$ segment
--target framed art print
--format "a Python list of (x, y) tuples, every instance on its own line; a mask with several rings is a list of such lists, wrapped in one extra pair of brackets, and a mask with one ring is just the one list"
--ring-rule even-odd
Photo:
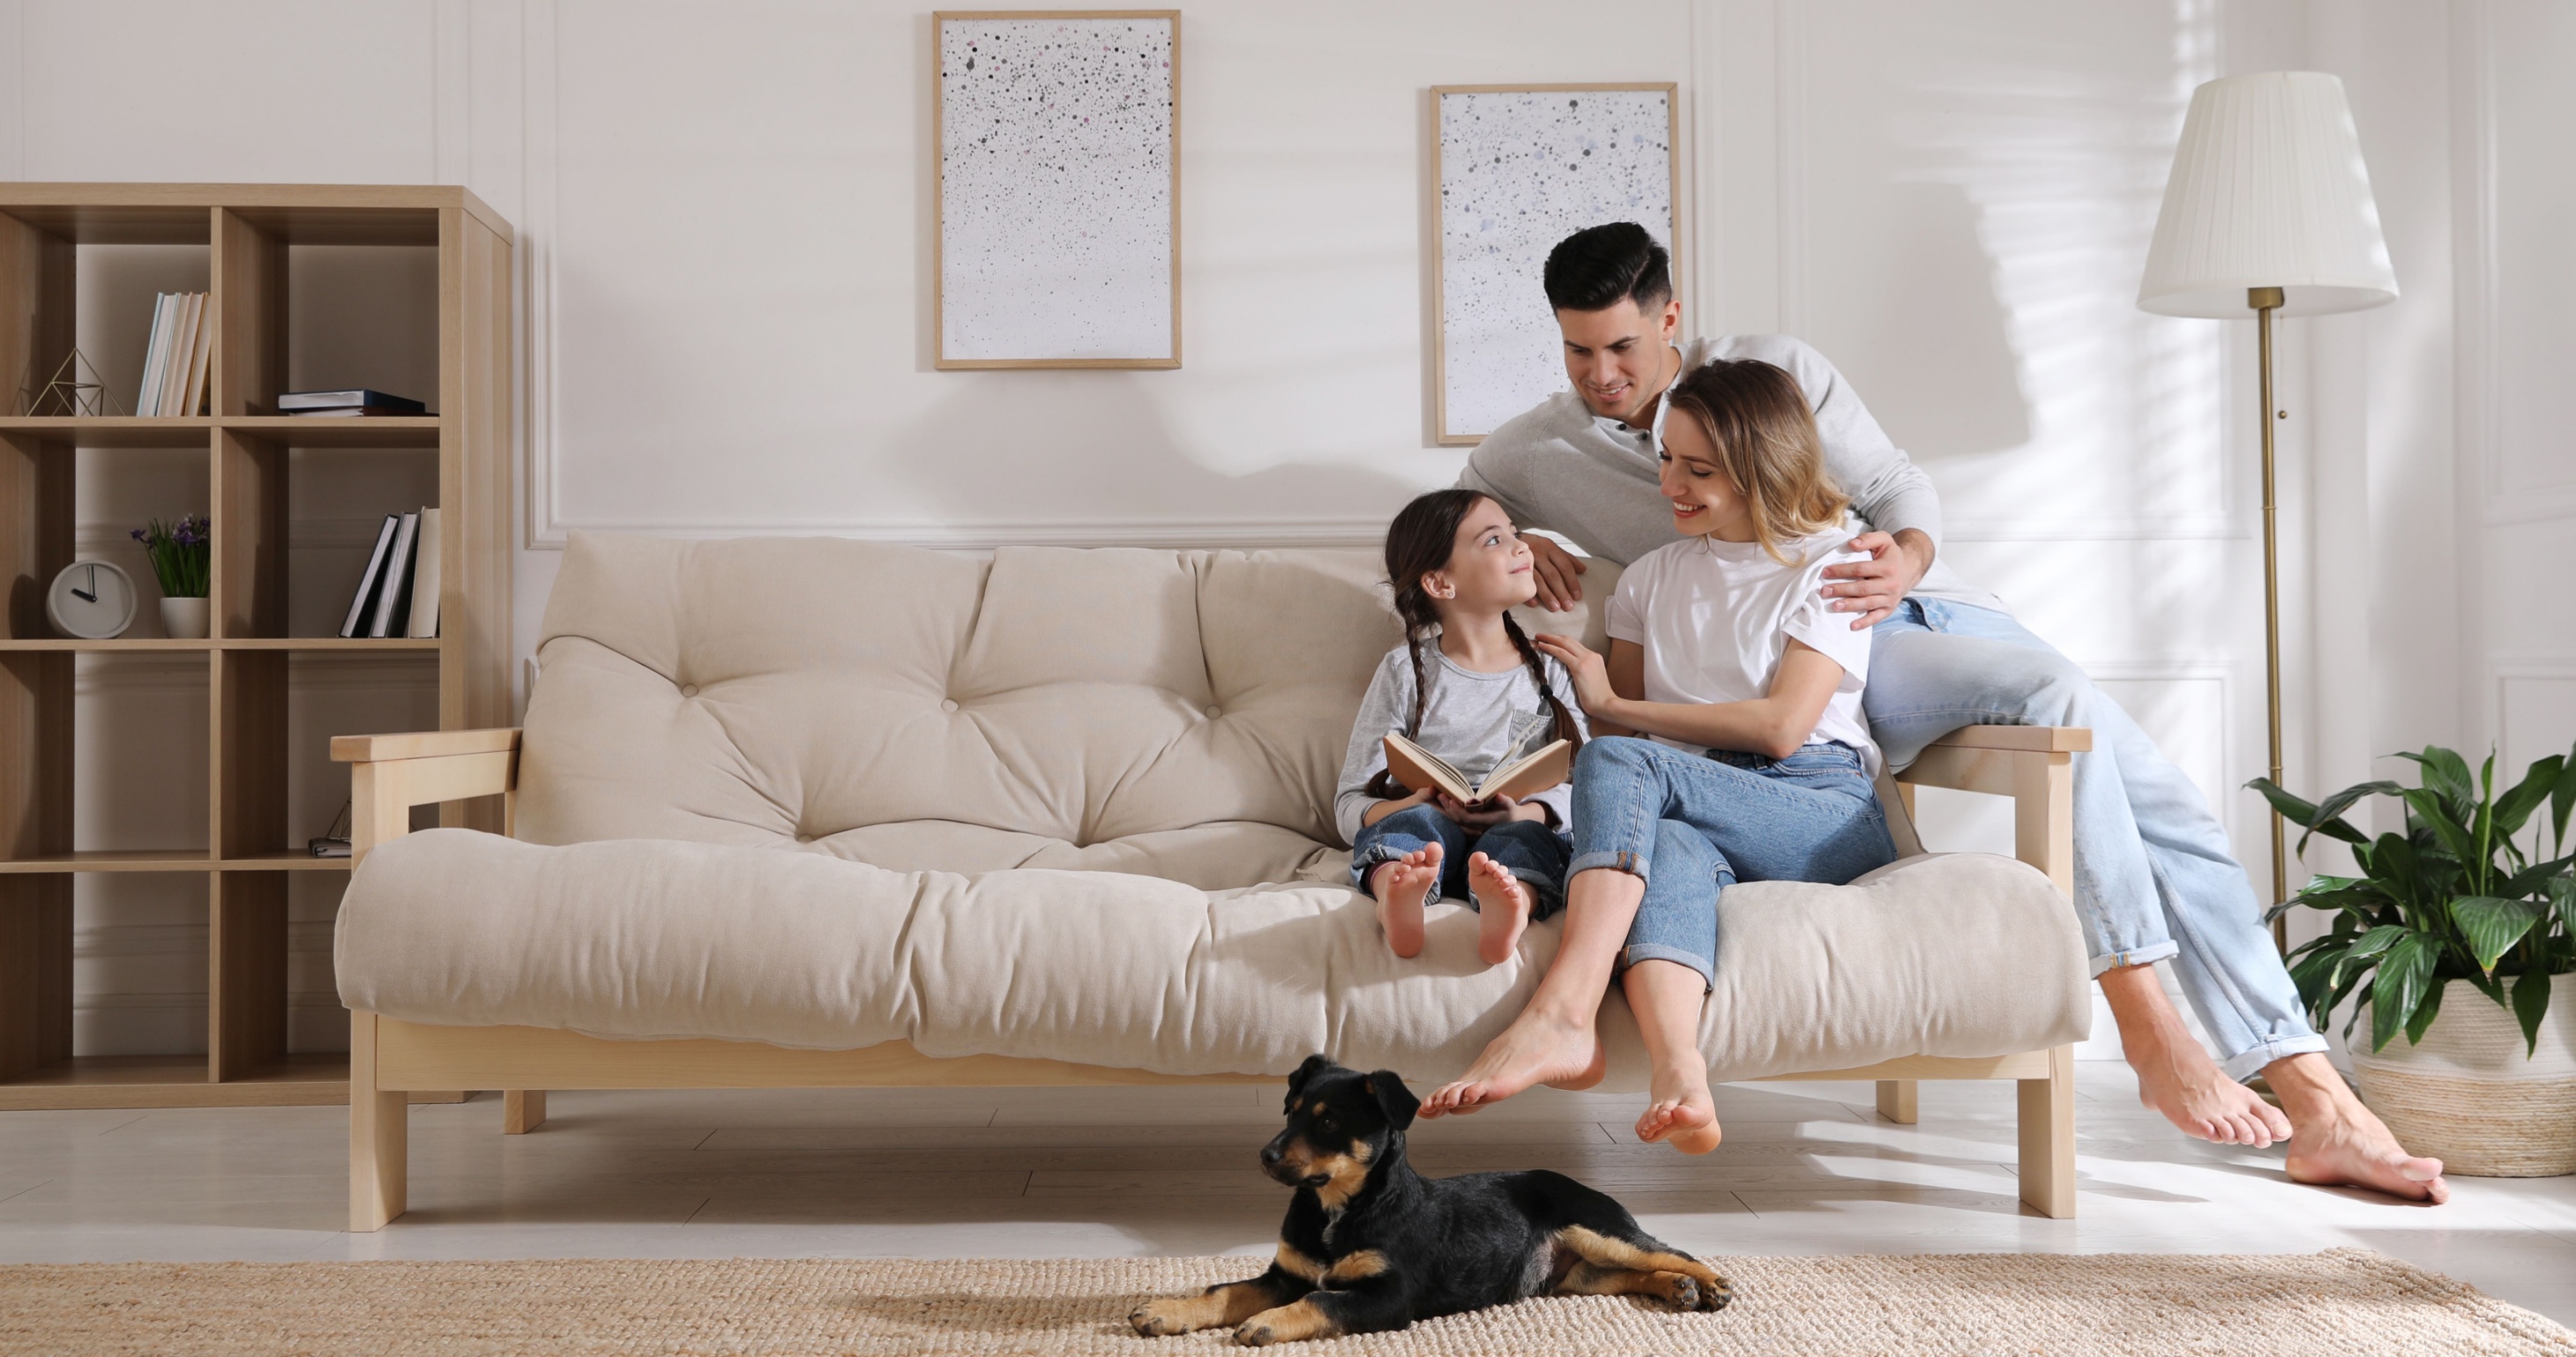
[(1501, 423), (1567, 386), (1555, 324), (1541, 287), (1542, 268), (1553, 245), (1579, 229), (1616, 221), (1636, 221), (1670, 252), (1678, 236), (1677, 87), (1665, 84), (1434, 86), (1433, 193), (1438, 236), (1433, 374), (1436, 439), (1442, 445), (1473, 445)]
[(936, 172), (936, 368), (1176, 368), (1181, 365), (1178, 186), (1179, 11), (945, 11), (934, 14), (937, 86), (933, 123)]

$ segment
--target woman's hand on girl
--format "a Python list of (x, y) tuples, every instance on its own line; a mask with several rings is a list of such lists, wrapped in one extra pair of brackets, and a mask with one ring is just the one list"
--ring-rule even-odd
[(1532, 638), (1532, 645), (1564, 666), (1572, 683), (1577, 701), (1588, 715), (1599, 715), (1615, 696), (1609, 677), (1606, 660), (1574, 638), (1556, 634), (1543, 634)]

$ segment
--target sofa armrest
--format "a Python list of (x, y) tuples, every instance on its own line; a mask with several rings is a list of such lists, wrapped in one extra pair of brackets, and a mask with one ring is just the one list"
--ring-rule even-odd
[(413, 806), (498, 794), (503, 796), (503, 834), (512, 832), (521, 731), (510, 728), (333, 737), (332, 759), (352, 764), (352, 868), (379, 843), (408, 833)]
[(1932, 744), (1895, 780), (1910, 803), (1910, 786), (1929, 786), (2008, 796), (2015, 801), (2015, 854), (2071, 896), (2073, 891), (2072, 804), (2072, 754), (2092, 749), (2092, 733), (2088, 728), (1979, 725), (1965, 727)]

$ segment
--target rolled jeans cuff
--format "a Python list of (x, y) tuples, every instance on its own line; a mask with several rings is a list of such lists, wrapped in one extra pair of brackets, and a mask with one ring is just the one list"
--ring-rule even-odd
[(1663, 960), (1685, 966), (1702, 976), (1705, 992), (1713, 991), (1713, 965), (1711, 960), (1668, 945), (1649, 943), (1636, 943), (1624, 947), (1619, 959), (1619, 969), (1623, 971), (1641, 961), (1652, 959)]
[(1644, 855), (1626, 851), (1597, 851), (1577, 856), (1569, 862), (1565, 879), (1570, 883), (1573, 878), (1588, 870), (1605, 869), (1621, 871), (1645, 881), (1650, 879), (1649, 862)]
[(2150, 964), (2177, 956), (2180, 950), (2178, 942), (2168, 940), (2130, 949), (2098, 955), (2090, 959), (2090, 977), (2097, 979), (2111, 969)]
[(2222, 1058), (2220, 1065), (2229, 1078), (2241, 1082), (2251, 1078), (2274, 1061), (2300, 1054), (2327, 1052), (2328, 1044), (2324, 1035), (2310, 1034), (2303, 1036), (2264, 1041), (2250, 1050)]

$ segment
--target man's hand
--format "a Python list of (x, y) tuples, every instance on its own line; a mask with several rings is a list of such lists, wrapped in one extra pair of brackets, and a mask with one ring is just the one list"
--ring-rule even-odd
[(1537, 601), (1546, 611), (1559, 612), (1568, 610), (1583, 597), (1579, 577), (1589, 569), (1582, 560), (1551, 539), (1531, 532), (1520, 539), (1531, 549), (1538, 586)]
[(1889, 616), (1927, 572), (1935, 554), (1930, 537), (1917, 529), (1905, 529), (1893, 536), (1873, 530), (1851, 540), (1847, 549), (1868, 552), (1872, 560), (1830, 566), (1823, 574), (1830, 582), (1822, 589), (1832, 611), (1862, 614), (1850, 624), (1854, 630), (1864, 629)]

